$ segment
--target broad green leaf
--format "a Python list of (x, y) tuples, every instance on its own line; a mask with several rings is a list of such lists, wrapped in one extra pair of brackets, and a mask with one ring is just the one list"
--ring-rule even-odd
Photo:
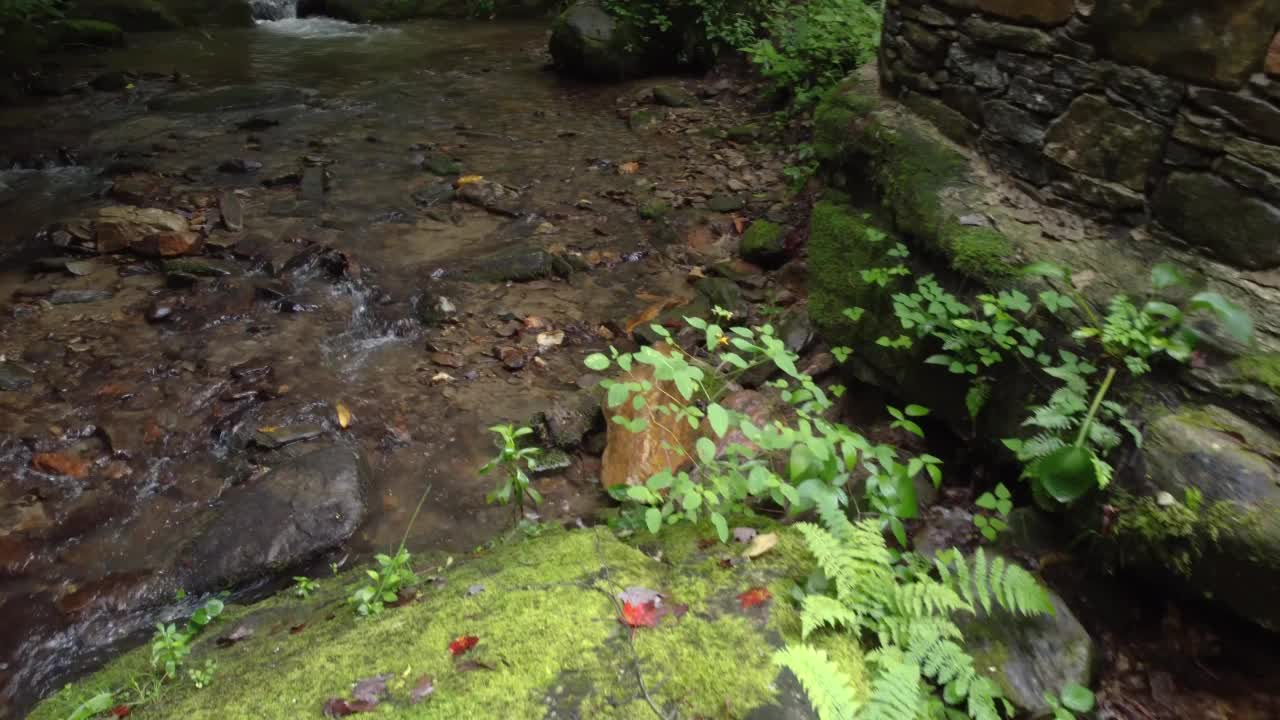
[(716, 454), (716, 447), (714, 442), (708, 438), (702, 437), (697, 440), (695, 447), (700, 461), (704, 464), (709, 464), (715, 461)]
[(1072, 683), (1062, 689), (1061, 697), (1062, 703), (1067, 709), (1079, 713), (1088, 713), (1094, 709), (1096, 701), (1094, 693), (1082, 685)]
[(727, 522), (724, 516), (718, 512), (714, 512), (710, 516), (711, 521), (715, 527), (719, 538), (722, 543), (727, 542), (729, 537), (729, 531)]
[(657, 534), (661, 528), (663, 519), (661, 510), (657, 508), (650, 508), (645, 513), (645, 522), (647, 527), (651, 534)]
[(728, 430), (729, 422), (729, 416), (727, 411), (718, 403), (712, 403), (707, 408), (707, 418), (713, 431), (717, 437), (723, 437)]
[(927, 416), (931, 411), (927, 408), (919, 405), (911, 404), (906, 407), (905, 410), (906, 415), (910, 417), (920, 417)]
[(974, 503), (980, 508), (994, 511), (997, 506), (997, 498), (991, 493), (983, 493)]
[(1030, 264), (1022, 268), (1022, 274), (1030, 276), (1037, 276), (1057, 280), (1065, 280), (1069, 278), (1070, 272), (1064, 267), (1057, 264), (1045, 261)]
[(1086, 494), (1097, 486), (1097, 475), (1093, 460), (1093, 455), (1088, 449), (1072, 446), (1060, 449), (1042, 458), (1037, 464), (1037, 473), (1045, 490), (1055, 499), (1063, 503), (1073, 502)]
[(1189, 305), (1191, 309), (1208, 311), (1215, 315), (1227, 331), (1233, 338), (1242, 343), (1248, 343), (1252, 341), (1254, 328), (1252, 319), (1243, 308), (1215, 292), (1201, 292), (1192, 297)]
[(595, 353), (588, 356), (584, 361), (584, 365), (591, 370), (600, 371), (606, 370), (610, 365), (610, 359), (602, 353)]
[(626, 401), (630, 394), (630, 389), (627, 383), (615, 382), (609, 386), (607, 397), (607, 403), (609, 407), (618, 407)]
[(1151, 283), (1153, 288), (1157, 290), (1163, 290), (1174, 286), (1186, 284), (1187, 280), (1180, 270), (1174, 265), (1169, 263), (1160, 263), (1153, 267), (1151, 275)]

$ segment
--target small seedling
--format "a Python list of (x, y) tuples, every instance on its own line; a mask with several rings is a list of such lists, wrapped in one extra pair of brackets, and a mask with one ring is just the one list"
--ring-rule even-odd
[(502, 473), (497, 486), (487, 497), (487, 502), (513, 505), (517, 525), (523, 514), (526, 496), (535, 507), (542, 502), (542, 495), (533, 487), (525, 468), (532, 469), (542, 451), (535, 447), (521, 447), (520, 439), (533, 433), (532, 428), (510, 425), (497, 425), (488, 429), (499, 436), (501, 443), (498, 454), (480, 468), (480, 475), (486, 475), (495, 471)]
[(305, 576), (295, 576), (294, 595), (305, 600), (320, 587), (318, 582)]

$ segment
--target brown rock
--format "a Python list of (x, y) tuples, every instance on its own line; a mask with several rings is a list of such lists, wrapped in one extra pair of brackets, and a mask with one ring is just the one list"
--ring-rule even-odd
[(81, 459), (60, 453), (47, 452), (36, 454), (32, 459), (32, 467), (45, 473), (68, 476), (74, 478), (82, 478), (88, 475), (89, 469), (89, 463)]
[(1280, 76), (1280, 32), (1278, 32), (1271, 43), (1266, 60), (1265, 59), (1264, 69), (1267, 74), (1275, 76)]
[(517, 347), (511, 346), (500, 346), (495, 349), (496, 355), (506, 369), (514, 371), (522, 369), (525, 365), (527, 359), (524, 351)]
[(126, 206), (113, 206), (100, 209), (94, 219), (94, 236), (97, 252), (102, 253), (120, 252), (128, 249), (149, 235), (170, 232), (185, 232), (190, 229), (187, 220), (177, 213), (154, 208), (141, 208)]
[(1045, 25), (1058, 25), (1064, 23), (1074, 15), (1075, 0), (978, 0), (977, 7), (984, 12), (1014, 21)]
[(197, 253), (203, 246), (203, 238), (200, 234), (189, 231), (171, 231), (151, 234), (134, 243), (130, 248), (134, 251), (144, 256), (165, 258), (183, 256)]
[[(664, 470), (675, 470), (682, 466), (692, 454), (698, 432), (684, 422), (668, 422), (668, 416), (655, 416), (653, 408), (670, 403), (668, 395), (680, 397), (672, 381), (655, 382), (652, 366), (638, 365), (629, 373), (619, 378), (620, 382), (652, 382), (651, 390), (639, 394), (646, 400), (644, 408), (635, 410), (630, 400), (619, 407), (612, 408), (605, 405), (604, 414), (608, 419), (607, 444), (602, 461), (601, 481), (604, 487), (642, 484), (651, 476)], [(632, 432), (620, 426), (613, 419), (617, 415), (631, 420), (641, 416), (650, 422), (642, 432)], [(653, 346), (661, 352), (670, 352), (672, 348), (662, 343)]]
[(113, 183), (109, 193), (112, 198), (120, 202), (139, 206), (152, 203), (156, 198), (163, 197), (167, 192), (167, 185), (163, 178), (155, 175), (144, 173), (134, 173), (117, 178)]

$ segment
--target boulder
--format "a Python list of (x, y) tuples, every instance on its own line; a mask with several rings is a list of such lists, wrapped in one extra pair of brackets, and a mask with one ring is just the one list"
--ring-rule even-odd
[(248, 0), (75, 0), (67, 12), (67, 16), (109, 22), (129, 32), (138, 31), (170, 30), (186, 26), (226, 26), (247, 27), (253, 24), (253, 13)]
[(266, 474), (232, 489), (224, 495), (203, 529), (182, 552), (180, 563), (190, 577), (182, 586), (195, 592), (225, 589), (285, 569), (335, 547), (349, 539), (364, 520), (367, 510), (366, 501), (370, 470), (358, 452), (343, 446), (331, 446), (284, 462)]
[(1095, 178), (1119, 183), (1135, 191), (1144, 190), (1150, 169), (1157, 163), (1163, 150), (1165, 131), (1133, 112), (1116, 107), (1100, 96), (1085, 95), (1074, 101), (1067, 113), (1053, 124), (1046, 137), (1045, 154), (1062, 165)]
[(577, 0), (557, 20), (553, 28), (549, 48), (557, 69), (569, 74), (595, 80), (616, 80), (645, 74), (653, 68), (654, 60), (644, 48), (645, 44), (639, 29), (613, 17), (596, 0)]
[(68, 19), (57, 23), (56, 30), (59, 44), (66, 46), (120, 47), (125, 45), (125, 37), (121, 28), (111, 23), (94, 20)]
[(1023, 22), (1048, 26), (1062, 24), (1074, 16), (1076, 0), (978, 0), (977, 6), (980, 11), (1016, 22)]
[(763, 267), (776, 267), (787, 260), (785, 231), (780, 225), (766, 220), (756, 220), (743, 235), (740, 242), (740, 254), (745, 260)]
[(27, 369), (9, 361), (0, 361), (0, 391), (16, 391), (28, 388), (34, 383), (34, 375)]
[(1044, 697), (1046, 693), (1056, 696), (1064, 686), (1075, 683), (1089, 688), (1099, 658), (1097, 648), (1092, 638), (1060, 597), (1050, 590), (1049, 594), (1055, 608), (1054, 616), (1012, 617), (1006, 613), (966, 615), (958, 620), (969, 651), (974, 658), (976, 667), (982, 669), (999, 684), (1006, 698), (1031, 717), (1047, 717), (1053, 713)]
[(1153, 571), (1194, 593), (1270, 630), (1280, 630), (1280, 606), (1262, 589), (1280, 586), (1280, 482), (1280, 438), (1225, 409), (1214, 406), (1188, 406), (1154, 419), (1148, 426), (1142, 453), (1140, 481), (1119, 500), (1114, 542), (1121, 558), (1148, 572)]
[[(617, 382), (650, 382), (651, 390), (636, 393), (645, 399), (644, 407), (637, 411), (630, 400), (619, 407), (609, 407), (606, 399), (603, 408), (604, 416), (609, 419), (607, 429), (607, 445), (603, 456), (601, 479), (605, 489), (620, 485), (641, 485), (653, 475), (664, 470), (676, 470), (684, 465), (693, 452), (698, 433), (685, 422), (670, 423), (655, 414), (654, 408), (667, 405), (672, 397), (680, 397), (673, 381), (655, 382), (651, 365), (637, 365), (628, 373), (619, 378)], [(619, 425), (613, 418), (619, 415), (630, 420), (643, 417), (650, 421), (642, 432), (633, 432)], [(654, 346), (659, 352), (671, 352), (670, 348), (661, 342)]]

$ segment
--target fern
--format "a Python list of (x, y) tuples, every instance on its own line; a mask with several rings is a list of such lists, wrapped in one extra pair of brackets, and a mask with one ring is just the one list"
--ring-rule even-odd
[(853, 688), (852, 681), (829, 659), (824, 651), (807, 646), (788, 646), (774, 655), (773, 662), (791, 670), (803, 686), (812, 705), (822, 720), (855, 720), (860, 704)]
[(809, 595), (801, 606), (802, 637), (806, 639), (818, 630), (843, 628), (858, 637), (868, 630), (879, 646), (866, 656), (873, 670), (870, 696), (860, 705), (855, 691), (847, 684), (838, 688), (839, 673), (822, 652), (805, 646), (790, 647), (778, 653), (774, 661), (791, 668), (804, 685), (821, 719), (848, 718), (855, 720), (911, 720), (933, 715), (932, 687), (945, 688), (944, 698), (952, 705), (962, 705), (975, 720), (997, 720), (1008, 705), (993, 682), (979, 674), (963, 645), (963, 634), (953, 618), (959, 613), (993, 612), (996, 608), (1020, 615), (1052, 614), (1055, 610), (1047, 592), (1029, 572), (999, 556), (989, 557), (980, 549), (968, 560), (956, 549), (937, 554), (932, 568), (936, 577), (921, 569), (898, 573), (877, 520), (852, 523), (833, 500), (818, 507), (826, 528), (808, 523), (796, 524), (819, 566), (835, 585), (835, 596)]

